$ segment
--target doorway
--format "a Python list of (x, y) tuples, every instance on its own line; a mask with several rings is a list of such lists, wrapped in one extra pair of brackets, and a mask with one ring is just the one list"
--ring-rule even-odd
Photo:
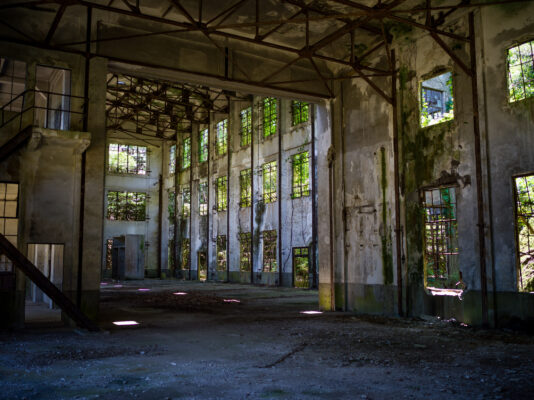
[(201, 251), (197, 252), (197, 261), (198, 275), (198, 279), (201, 281), (206, 281), (207, 277), (207, 255), (205, 251)]
[(309, 247), (294, 247), (293, 250), (293, 264), (294, 286), (298, 288), (310, 288), (310, 268)]

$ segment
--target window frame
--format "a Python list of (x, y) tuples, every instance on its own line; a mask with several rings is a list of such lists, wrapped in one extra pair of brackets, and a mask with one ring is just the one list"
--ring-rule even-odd
[(192, 163), (192, 158), (191, 153), (192, 147), (191, 136), (187, 136), (189, 137), (184, 138), (181, 144), (181, 170), (184, 171), (190, 168)]
[(198, 160), (199, 164), (201, 164), (207, 162), (209, 157), (209, 128), (205, 128), (205, 129), (199, 131), (198, 140)]
[[(226, 271), (228, 263), (227, 256), (227, 235), (217, 235), (216, 242), (216, 262), (217, 266), (216, 267), (217, 271)], [(224, 258), (220, 258), (220, 253), (224, 253)]]
[[(250, 146), (252, 139), (252, 106), (250, 106), (245, 108), (240, 111), (240, 144), (242, 148)], [(247, 123), (245, 125), (244, 123), (245, 118)]]
[[(251, 257), (252, 253), (252, 236), (251, 232), (240, 232), (239, 235), (240, 256), (239, 260), (240, 270), (242, 272), (250, 272), (252, 267), (252, 261)], [(244, 255), (245, 253), (247, 254), (246, 261)], [(244, 250), (248, 250), (246, 252)]]
[[(142, 146), (131, 144), (122, 143), (114, 142), (108, 142), (107, 149), (107, 166), (106, 170), (107, 174), (125, 175), (134, 176), (148, 176), (149, 174), (148, 163), (149, 165), (149, 148), (146, 146)], [(140, 172), (138, 159), (136, 162), (135, 168), (132, 173), (129, 167), (130, 147), (136, 147), (136, 153), (139, 158), (139, 149), (145, 149), (144, 154), (144, 169), (141, 169), (142, 172)], [(120, 162), (121, 146), (125, 147), (127, 148), (126, 153), (127, 154), (126, 161), (126, 171), (120, 171)], [(111, 151), (111, 146), (117, 145), (117, 163), (116, 168), (112, 169), (112, 164), (110, 159)], [(133, 155), (130, 157), (134, 157)]]
[[(279, 110), (279, 102), (277, 98), (273, 97), (264, 97), (261, 104), (262, 111), (261, 116), (262, 114), (262, 137), (264, 140), (275, 136), (279, 133), (279, 118), (278, 114)], [(271, 126), (267, 131), (266, 126), (270, 125)], [(268, 110), (268, 114), (266, 114), (266, 110)]]
[[(294, 127), (309, 121), (310, 103), (296, 100), (292, 100), (291, 104), (292, 126)], [(305, 111), (306, 119), (303, 119), (304, 109)], [(297, 115), (296, 110), (298, 110), (298, 118), (296, 118)]]
[[(444, 123), (454, 121), (456, 118), (456, 109), (455, 88), (454, 70), (445, 68), (427, 75), (421, 77), (418, 83), (418, 92), (419, 104), (418, 108), (419, 116), (419, 129), (426, 129), (431, 127), (440, 125)], [(429, 122), (424, 123), (424, 101), (423, 90), (441, 91), (442, 113), (441, 118), (436, 122), (430, 123), (434, 118), (430, 118)], [(450, 96), (452, 100), (452, 105), (450, 110), (448, 113), (446, 103), (444, 100), (445, 92), (444, 91), (426, 86), (423, 84), (428, 81), (446, 74), (451, 74), (447, 82), (450, 80), (450, 86), (446, 84), (450, 91)], [(426, 115), (430, 115), (427, 111)]]
[[(277, 161), (276, 160), (267, 162), (262, 165), (262, 198), (264, 203), (275, 203), (278, 199), (278, 186), (278, 168)], [(274, 187), (274, 190), (266, 192), (266, 182), (268, 179), (270, 181), (269, 185), (271, 188)]]
[[(147, 219), (147, 200), (150, 198), (146, 192), (134, 192), (126, 190), (122, 190), (108, 189), (106, 195), (106, 218), (108, 221), (127, 222), (145, 222)], [(110, 218), (110, 214), (114, 214), (109, 208), (114, 204), (110, 202), (110, 196), (114, 193), (116, 193), (115, 197), (116, 203), (113, 205), (116, 207), (115, 218)], [(139, 205), (142, 205), (142, 213), (141, 213), (133, 219), (130, 218), (131, 212), (135, 216), (139, 210), (130, 210), (129, 207), (134, 207), (139, 208)], [(124, 200), (119, 200), (119, 194), (121, 193), (125, 194)], [(134, 202), (129, 204), (131, 194)], [(143, 199), (142, 200), (138, 200), (139, 195), (142, 195)]]
[[(228, 199), (228, 175), (223, 175), (225, 176), (220, 176), (216, 178), (216, 206), (217, 212), (222, 212), (227, 211), (228, 205), (227, 203)], [(224, 187), (224, 197), (222, 191)]]
[[(534, 38), (531, 39), (523, 41), (507, 48), (506, 51), (506, 71), (507, 93), (508, 104), (510, 104), (526, 100), (534, 97), (534, 90), (531, 95), (520, 98), (516, 98), (512, 99), (510, 86), (511, 82), (510, 53), (510, 51), (515, 48), (519, 48), (527, 43), (530, 44), (532, 60), (532, 68), (534, 72)], [(526, 87), (524, 77), (524, 72), (522, 67), (524, 64), (520, 61), (522, 86), (522, 90), (526, 95)], [(533, 75), (532, 85), (534, 88), (534, 73)], [(515, 67), (516, 65), (512, 66)]]
[(250, 207), (252, 203), (252, 168), (246, 168), (240, 171), (239, 179), (240, 189), (240, 195), (239, 208), (245, 208)]
[[(278, 236), (276, 229), (266, 230), (262, 232), (262, 272), (277, 272), (278, 270), (277, 256)], [(268, 253), (266, 250), (267, 246), (272, 246)], [(267, 240), (272, 240), (272, 243), (267, 243)]]
[(228, 150), (228, 118), (219, 121), (216, 125), (216, 152), (218, 156), (223, 156), (227, 154)]
[[(292, 191), (291, 195), (292, 199), (295, 199), (310, 196), (310, 160), (309, 151), (307, 150), (302, 152), (291, 155), (292, 175)], [(303, 170), (305, 165), (307, 172), (306, 176), (306, 180), (302, 179), (302, 174), (299, 182), (296, 181), (296, 168), (298, 167)], [(306, 155), (304, 160), (296, 159), (302, 156)]]

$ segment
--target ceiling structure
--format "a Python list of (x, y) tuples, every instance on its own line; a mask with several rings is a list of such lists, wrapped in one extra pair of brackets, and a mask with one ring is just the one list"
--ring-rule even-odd
[[(334, 80), (362, 79), (387, 100), (391, 102), (384, 79), (393, 76), (394, 70), (391, 48), (396, 32), (417, 29), (429, 33), (442, 48), (457, 62), (463, 62), (448, 43), (455, 42), (468, 43), (467, 32), (455, 32), (444, 23), (461, 9), (533, 0), (439, 0), (225, 0), (6, 0), (0, 6), (0, 40), (79, 54), (90, 57), (100, 55), (108, 58), (111, 64), (130, 64), (146, 68), (162, 68), (184, 74), (182, 79), (209, 81), (211, 86), (227, 87), (231, 84), (241, 90), (245, 87), (290, 93), (296, 96), (319, 99), (333, 97)], [(157, 61), (150, 51), (157, 39), (179, 42), (184, 51), (173, 59), (174, 51)], [(203, 46), (202, 51), (209, 57), (202, 63), (192, 58), (188, 65), (185, 61), (194, 46)]]

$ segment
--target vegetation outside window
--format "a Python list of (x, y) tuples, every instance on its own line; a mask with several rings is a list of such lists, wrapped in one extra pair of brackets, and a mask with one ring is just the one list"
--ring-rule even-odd
[(251, 143), (252, 129), (252, 107), (244, 108), (240, 113), (241, 127), (240, 131), (241, 137), (241, 146), (245, 147)]
[(226, 270), (227, 260), (227, 253), (226, 249), (227, 245), (226, 235), (218, 235), (217, 238), (217, 270), (221, 271), (225, 271)]
[(273, 161), (263, 165), (262, 169), (263, 175), (263, 200), (265, 203), (269, 203), (277, 201), (277, 161)]
[(207, 162), (208, 158), (208, 149), (209, 141), (208, 143), (209, 138), (208, 133), (208, 129), (205, 129), (199, 132), (199, 163)]
[(217, 211), (223, 211), (227, 210), (227, 176), (217, 177), (216, 184), (217, 207)]
[(517, 247), (516, 252), (518, 279), (518, 290), (524, 292), (534, 292), (534, 175), (515, 177), (515, 199), (516, 203), (515, 214), (515, 220), (516, 239)]
[(513, 102), (534, 96), (534, 40), (533, 40), (511, 48), (508, 51), (507, 59), (508, 71), (508, 79), (509, 101)]
[(295, 126), (302, 123), (307, 122), (309, 118), (309, 103), (305, 102), (296, 101), (292, 101), (292, 125)]
[(421, 87), (420, 99), (421, 103), (420, 112), (420, 119), (421, 127), (426, 127), (454, 119), (454, 104), (453, 91), (452, 72), (447, 72), (426, 80), (422, 82)]
[(112, 173), (134, 174), (141, 175), (146, 175), (147, 169), (147, 148), (142, 146), (137, 146), (112, 143), (113, 144), (109, 144), (108, 157), (108, 171)]
[(184, 270), (189, 270), (190, 262), (190, 239), (186, 238), (184, 238), (183, 240), (182, 238), (181, 257), (181, 269)]
[(191, 165), (191, 138), (189, 137), (185, 138), (182, 144), (182, 169), (186, 169), (190, 167)]
[(240, 208), (251, 207), (251, 168), (240, 171)]
[(277, 98), (268, 97), (263, 99), (263, 136), (266, 138), (273, 135), (277, 133), (278, 120), (277, 103)]
[(182, 187), (182, 211), (181, 213), (182, 217), (189, 217), (190, 215), (191, 201), (191, 196), (190, 187), (191, 186), (187, 185)]
[(216, 129), (217, 135), (217, 143), (216, 141), (217, 153), (219, 155), (223, 155), (227, 153), (227, 146), (228, 138), (227, 125), (228, 121), (229, 120), (225, 119), (217, 123)]
[(207, 215), (208, 209), (208, 183), (205, 181), (199, 183), (199, 216), (203, 216)]
[(310, 192), (309, 171), (309, 153), (306, 151), (292, 156), (293, 181), (292, 182), (292, 198), (299, 198), (305, 196), (309, 196)]
[(109, 191), (107, 197), (107, 217), (109, 220), (120, 221), (145, 221), (146, 217), (146, 194), (144, 193), (120, 191)]
[(240, 270), (244, 272), (250, 272), (251, 268), (251, 232), (243, 232), (239, 234), (240, 248)]
[(263, 272), (277, 272), (277, 259), (276, 255), (277, 249), (277, 234), (276, 230), (269, 230), (263, 232)]

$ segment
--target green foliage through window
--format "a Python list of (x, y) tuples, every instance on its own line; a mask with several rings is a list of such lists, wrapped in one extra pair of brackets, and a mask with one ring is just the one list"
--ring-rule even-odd
[(294, 281), (294, 287), (307, 288), (309, 287), (309, 268), (310, 264), (309, 259), (309, 247), (297, 247), (293, 249), (293, 259)]
[(240, 113), (241, 127), (240, 131), (241, 137), (241, 146), (247, 146), (251, 143), (252, 131), (252, 107), (244, 108)]
[(244, 272), (251, 272), (251, 232), (242, 232), (239, 234), (240, 248), (240, 270)]
[(216, 184), (217, 207), (217, 211), (223, 211), (227, 210), (227, 176), (217, 177)]
[(305, 102), (297, 101), (292, 101), (292, 125), (294, 126), (308, 121), (309, 117), (309, 103)]
[(218, 235), (216, 244), (217, 246), (217, 270), (221, 271), (225, 271), (226, 270), (227, 262), (227, 250), (226, 252), (227, 244), (226, 235)]
[(207, 161), (208, 159), (209, 133), (208, 129), (205, 129), (199, 132), (199, 163), (202, 163)]
[(306, 151), (292, 156), (292, 167), (293, 171), (292, 184), (292, 198), (299, 198), (310, 194), (309, 164), (309, 153)]
[(263, 200), (265, 203), (269, 203), (277, 201), (277, 161), (273, 161), (263, 165), (262, 169), (263, 177)]
[(108, 155), (108, 171), (112, 173), (134, 174), (143, 175), (147, 173), (147, 147), (111, 143), (113, 144), (109, 144)]
[(185, 138), (182, 144), (182, 169), (186, 169), (190, 167), (191, 165), (191, 138), (189, 137)]
[(423, 194), (424, 226), (424, 254), (426, 273), (426, 283), (427, 287), (436, 288), (447, 288), (452, 289), (457, 288), (457, 283), (461, 281), (458, 259), (459, 252), (456, 204), (456, 191), (454, 187), (445, 187), (425, 190)]
[(120, 191), (109, 191), (107, 195), (107, 217), (109, 220), (122, 221), (144, 221), (146, 218), (146, 194), (144, 193)]
[(226, 154), (227, 150), (228, 142), (228, 132), (227, 127), (228, 121), (229, 120), (225, 119), (217, 123), (216, 129), (217, 135), (217, 143), (216, 141), (217, 153), (218, 155), (222, 155)]
[(508, 78), (509, 100), (511, 102), (522, 100), (526, 98), (534, 96), (534, 40), (533, 40), (511, 48), (508, 51), (507, 59), (508, 69)]
[(516, 227), (517, 251), (516, 251), (518, 263), (518, 290), (526, 292), (534, 292), (534, 175), (515, 178), (516, 204)]
[(277, 107), (277, 98), (268, 97), (263, 99), (263, 134), (265, 138), (273, 135), (277, 133), (278, 118)]
[(277, 234), (276, 230), (269, 230), (267, 231), (263, 231), (263, 272), (277, 272)]
[(240, 208), (251, 207), (251, 168), (240, 171)]

